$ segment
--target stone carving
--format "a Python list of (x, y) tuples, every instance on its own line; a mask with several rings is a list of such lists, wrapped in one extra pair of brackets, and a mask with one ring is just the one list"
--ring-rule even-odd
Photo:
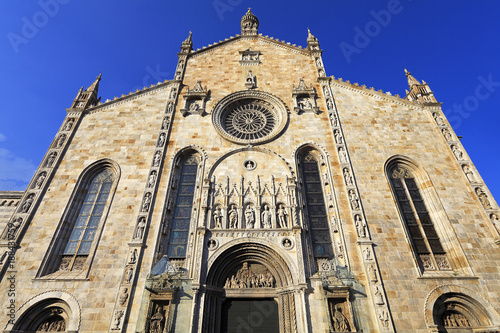
[(157, 146), (159, 147), (163, 147), (164, 143), (165, 145), (165, 140), (166, 136), (165, 133), (161, 133), (158, 140)]
[(147, 192), (144, 197), (142, 205), (142, 209), (141, 210), (142, 212), (146, 212), (150, 210), (149, 209), (151, 204), (151, 193)]
[(467, 178), (471, 183), (475, 182), (475, 179), (474, 174), (469, 165), (463, 165), (463, 170)]
[(187, 116), (189, 114), (194, 114), (203, 115), (205, 111), (205, 103), (208, 96), (209, 91), (206, 86), (203, 88), (199, 79), (191, 90), (188, 86), (185, 95), (184, 93), (185, 104), (184, 108), (180, 110), (183, 116)]
[(149, 176), (148, 179), (148, 188), (153, 188), (155, 184), (156, 180), (157, 173), (156, 171), (152, 171)]
[(490, 219), (493, 224), (496, 228), (499, 233), (500, 233), (500, 220), (498, 218), (497, 214), (491, 214), (490, 217)]
[(246, 210), (245, 211), (245, 221), (247, 228), (249, 228), (253, 229), (254, 227), (255, 221), (254, 214), (254, 210), (251, 206), (247, 206)]
[(287, 215), (288, 215), (287, 211), (285, 209), (283, 204), (280, 204), (277, 212), (278, 222), (278, 228), (288, 228), (288, 219)]
[(266, 205), (264, 207), (263, 213), (262, 211), (261, 217), (263, 228), (270, 228), (272, 227), (271, 222), (271, 212), (269, 211), (269, 207), (270, 206)]
[(48, 318), (41, 322), (37, 327), (36, 332), (66, 332), (66, 324), (65, 320), (61, 316), (63, 310), (59, 308), (53, 308), (49, 310), (51, 312)]
[(174, 106), (174, 102), (168, 102), (167, 107), (167, 113), (170, 114), (173, 112)]
[(321, 68), (318, 72), (320, 77), (325, 77), (326, 75), (325, 71), (322, 69)]
[(458, 160), (462, 160), (463, 158), (463, 153), (459, 150), (457, 146), (453, 145), (451, 147), (454, 154), (457, 159)]
[(334, 132), (334, 134), (335, 140), (337, 144), (341, 144), (343, 143), (343, 139), (341, 134), (339, 130), (337, 128)]
[(371, 251), (369, 247), (365, 247), (363, 250), (364, 259), (367, 261), (371, 261), (372, 259), (372, 255)]
[(322, 67), (322, 63), (320, 58), (316, 58), (316, 63), (317, 67)]
[(124, 288), (122, 292), (119, 297), (119, 304), (122, 306), (124, 306), (127, 301), (128, 297), (129, 297), (128, 292), (128, 288)]
[(324, 85), (326, 86), (323, 86), (324, 95), (328, 97), (330, 96), (330, 90), (329, 92), (328, 86)]
[(66, 135), (65, 134), (61, 134), (63, 135), (60, 135), (56, 143), (56, 148), (61, 148), (63, 145), (66, 139)]
[(238, 227), (238, 214), (234, 204), (232, 205), (228, 215), (229, 219), (229, 228), (234, 229)]
[(14, 219), (12, 223), (9, 223), (8, 227), (8, 231), (7, 236), (9, 239), (9, 240), (13, 238), (19, 227), (21, 226), (23, 219), (19, 217), (19, 218)]
[(377, 270), (374, 265), (369, 265), (368, 268), (369, 275), (370, 279), (370, 281), (375, 282), (379, 281), (378, 280), (377, 274)]
[(21, 213), (27, 213), (29, 210), (34, 201), (34, 194), (30, 194), (27, 198), (23, 204), (21, 208)]
[(137, 249), (133, 249), (135, 250), (130, 251), (130, 257), (129, 264), (134, 264), (136, 263), (138, 254)]
[(256, 88), (256, 76), (252, 74), (252, 72), (250, 69), (247, 75), (246, 74), (245, 86), (247, 89), (251, 89)]
[(46, 167), (52, 167), (53, 164), (57, 156), (57, 153), (55, 152), (51, 152), (53, 153), (50, 153), (47, 159)]
[(422, 265), (425, 270), (435, 270), (434, 264), (429, 256), (421, 255), (420, 256), (420, 260), (421, 258)]
[(42, 186), (46, 178), (46, 172), (42, 172), (39, 176), (36, 181), (35, 186), (37, 189), (41, 189)]
[(159, 151), (157, 151), (154, 156), (153, 165), (154, 167), (158, 167), (160, 165), (161, 157), (161, 152)]
[(282, 246), (286, 249), (291, 249), (293, 245), (291, 240), (288, 238), (284, 238), (282, 241)]
[(450, 270), (451, 268), (445, 255), (436, 255), (435, 260), (439, 270)]
[(162, 123), (162, 125), (161, 129), (164, 130), (168, 129), (168, 128), (170, 124), (170, 118), (168, 117), (164, 117)]
[(260, 51), (251, 51), (250, 48), (244, 51), (240, 51), (238, 52), (242, 55), (241, 56), (240, 64), (245, 65), (255, 65), (259, 64), (259, 61)]
[[(337, 123), (336, 118), (336, 114), (335, 116), (333, 112), (330, 116), (331, 121), (333, 126), (338, 126)], [(328, 110), (332, 110), (333, 108), (333, 104), (331, 99), (329, 97), (326, 101)]]
[(330, 317), (333, 329), (336, 332), (351, 332), (350, 326), (348, 321), (342, 312), (342, 308), (338, 305), (336, 305), (330, 304)]
[(389, 316), (388, 312), (384, 309), (380, 311), (378, 315), (378, 319), (379, 319), (381, 323), (384, 328), (389, 328)]
[(245, 168), (246, 169), (250, 171), (255, 169), (257, 165), (257, 164), (254, 160), (248, 159), (250, 160), (246, 160), (243, 164)]
[(345, 181), (347, 186), (353, 186), (353, 181), (352, 177), (348, 168), (344, 168), (343, 171)]
[(362, 217), (358, 214), (356, 214), (355, 217), (355, 222), (356, 228), (358, 235), (358, 237), (363, 238), (367, 237), (366, 236), (366, 223)]
[(125, 278), (125, 282), (126, 284), (130, 284), (132, 281), (134, 272), (134, 268), (133, 267), (129, 267), (126, 273)]
[(433, 116), (436, 122), (439, 126), (444, 126), (445, 124), (442, 117), (437, 113), (433, 113)]
[(113, 318), (113, 325), (112, 330), (119, 330), (121, 325), (121, 319), (124, 315), (124, 311), (122, 310), (117, 310), (119, 311), (115, 311)]
[(174, 86), (174, 89), (173, 87), (170, 93), (170, 97), (168, 98), (172, 99), (175, 99), (177, 95), (177, 90)]
[(359, 200), (354, 190), (350, 189), (352, 190), (349, 190), (349, 199), (351, 206), (351, 207), (353, 210), (357, 210), (360, 208), (359, 204)]
[(74, 119), (70, 118), (67, 122), (64, 128), (64, 131), (70, 131), (73, 126), (74, 122)]
[(216, 207), (215, 211), (213, 212), (214, 226), (216, 228), (222, 228), (222, 214), (221, 209), (220, 207)]
[(442, 131), (443, 134), (446, 140), (449, 141), (452, 139), (452, 136), (450, 132), (447, 128), (443, 128)]
[[(442, 317), (443, 323), (445, 327), (471, 327), (470, 323), (466, 317), (463, 314), (455, 312), (450, 311), (446, 311), (443, 315)], [(451, 306), (453, 306), (452, 303)]]
[(479, 187), (475, 189), (475, 191), (481, 203), (485, 209), (492, 209), (492, 207), (490, 203), (487, 194)]
[(347, 154), (344, 148), (342, 147), (340, 147), (339, 150), (339, 156), (341, 163), (348, 163), (348, 162)]
[(292, 95), (295, 99), (295, 105), (294, 110), (297, 114), (301, 111), (311, 111), (317, 113), (319, 109), (316, 104), (316, 98), (317, 96), (316, 91), (311, 83), (309, 88), (305, 84), (303, 78), (300, 78), (298, 87), (293, 86), (293, 91)]
[(224, 288), (238, 288), (242, 289), (247, 288), (274, 288), (276, 283), (274, 276), (266, 269), (260, 273), (254, 272), (249, 266), (247, 262), (244, 262), (242, 266), (231, 278), (227, 278)]
[(381, 292), (379, 287), (377, 286), (374, 287), (375, 291), (374, 293), (376, 302), (377, 305), (381, 305), (385, 304), (383, 298), (383, 296)]
[(146, 224), (146, 220), (145, 217), (141, 217), (137, 225), (135, 236), (134, 238), (137, 239), (142, 239), (144, 232)]
[(216, 240), (212, 239), (211, 239), (207, 242), (207, 246), (209, 250), (213, 250), (217, 248), (217, 244), (218, 245)]
[(150, 322), (149, 332), (152, 333), (162, 333), (164, 328), (165, 320), (165, 316), (163, 312), (162, 307), (158, 305), (155, 312), (153, 316), (151, 317)]

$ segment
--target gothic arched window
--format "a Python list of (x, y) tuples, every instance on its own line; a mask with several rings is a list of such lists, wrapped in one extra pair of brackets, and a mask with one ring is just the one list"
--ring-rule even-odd
[(389, 167), (388, 174), (397, 203), (411, 243), (421, 270), (427, 271), (438, 270), (451, 270), (447, 256), (433, 222), (428, 208), (422, 196), (417, 178), (412, 170), (404, 165), (396, 163)]
[(186, 258), (186, 251), (193, 206), (196, 185), (196, 181), (199, 162), (196, 155), (192, 154), (184, 157), (181, 163), (176, 193), (171, 193), (170, 200), (174, 200), (173, 207), (170, 207), (173, 213), (168, 241), (167, 254), (169, 258), (178, 259)]
[(303, 155), (301, 159), (301, 168), (304, 186), (305, 197), (306, 201), (310, 231), (312, 239), (314, 257), (330, 257), (332, 254), (332, 244), (323, 190), (322, 184), (322, 180), (318, 163), (314, 155), (309, 152)]

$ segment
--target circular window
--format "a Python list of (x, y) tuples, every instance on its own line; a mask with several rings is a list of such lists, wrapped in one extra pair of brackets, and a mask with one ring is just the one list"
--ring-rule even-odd
[(242, 144), (255, 144), (267, 142), (275, 138), (284, 128), (288, 120), (286, 108), (282, 101), (275, 97), (267, 93), (252, 91), (245, 91), (233, 94), (226, 97), (217, 104), (212, 114), (212, 119), (215, 127), (219, 134), (230, 141)]

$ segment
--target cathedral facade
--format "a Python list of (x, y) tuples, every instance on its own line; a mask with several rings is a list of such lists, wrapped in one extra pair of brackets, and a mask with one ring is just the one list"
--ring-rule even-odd
[(443, 113), (428, 84), (405, 71), (409, 86), (405, 98), (327, 75), (319, 42), (310, 31), (304, 48), (258, 33), (259, 21), (250, 10), (241, 19), (241, 34), (194, 51), (191, 33), (181, 45), (174, 78), (103, 103), (98, 96), (101, 75), (87, 88), (79, 91), (25, 193), (0, 193), (1, 235), (0, 282), (2, 292), (0, 325), (5, 332), (308, 332), (500, 332), (500, 210)]

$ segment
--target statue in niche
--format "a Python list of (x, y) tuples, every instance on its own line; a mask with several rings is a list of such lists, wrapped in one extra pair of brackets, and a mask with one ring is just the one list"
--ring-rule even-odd
[(192, 112), (198, 112), (198, 111), (200, 107), (197, 101), (192, 101), (189, 107), (189, 111)]
[(463, 168), (463, 170), (466, 176), (469, 181), (469, 182), (473, 183), (475, 180), (475, 178), (470, 166), (468, 165), (464, 165)]
[(46, 177), (46, 173), (44, 172), (42, 172), (38, 178), (35, 185), (36, 188), (39, 189), (41, 188), (43, 184)]
[(348, 163), (347, 154), (344, 148), (342, 147), (340, 147), (339, 150), (339, 156), (341, 163)]
[(278, 220), (278, 227), (281, 228), (288, 228), (288, 224), (287, 217), (288, 214), (286, 210), (285, 209), (283, 204), (280, 204), (277, 212)]
[(30, 208), (33, 203), (34, 199), (34, 194), (30, 194), (27, 198), (23, 204), (21, 208), (21, 213), (26, 213), (28, 212)]
[(151, 173), (148, 178), (148, 188), (150, 188), (154, 187), (156, 180), (156, 171), (155, 171), (151, 172)]
[(49, 154), (46, 165), (48, 167), (52, 167), (53, 164), (57, 156), (57, 153), (55, 152), (51, 152), (53, 153)]
[(66, 136), (67, 135), (64, 134), (60, 135), (58, 139), (56, 144), (56, 148), (61, 148), (63, 145), (66, 138)]
[(327, 85), (323, 86), (324, 95), (328, 97), (329, 95), (330, 97), (330, 92), (327, 86), (325, 86)]
[(162, 333), (164, 328), (165, 318), (165, 316), (162, 310), (162, 307), (158, 305), (156, 308), (156, 312), (155, 313), (151, 318), (150, 323), (150, 327), (149, 332), (152, 333)]
[(115, 312), (113, 319), (113, 330), (119, 330), (120, 328), (121, 323), (121, 319), (124, 315), (124, 311), (123, 310), (119, 310)]
[(17, 230), (21, 225), (23, 220), (20, 217), (14, 220), (13, 221), (13, 222), (8, 225), (8, 234), (12, 237), (14, 236)]
[(64, 128), (64, 131), (68, 131), (71, 130), (72, 127), (74, 123), (74, 121), (71, 117), (66, 124)]
[(497, 216), (497, 215), (493, 213), (493, 214), (490, 215), (490, 219), (493, 224), (496, 228), (499, 233), (500, 233), (500, 221)]
[(251, 206), (247, 206), (246, 210), (245, 211), (245, 220), (247, 228), (254, 228), (255, 221), (254, 216), (254, 210)]
[(367, 247), (363, 250), (364, 258), (364, 259), (368, 261), (372, 260), (371, 251), (369, 247)]
[(170, 118), (168, 117), (164, 117), (162, 123), (162, 128), (160, 129), (165, 130), (169, 127), (170, 123)]
[(178, 66), (179, 70), (182, 70), (183, 68), (184, 62), (181, 60), (180, 59)]
[(139, 220), (136, 231), (134, 239), (142, 239), (144, 232), (146, 224), (145, 218), (143, 217), (142, 216)]
[(316, 63), (317, 67), (322, 67), (321, 59), (320, 58), (316, 58)]
[[(332, 124), (332, 126), (338, 126), (338, 119), (336, 113), (332, 112), (330, 115), (330, 119)], [(331, 103), (331, 102), (329, 99), (328, 101)]]
[(342, 144), (343, 142), (342, 135), (341, 135), (339, 130), (338, 129), (334, 131), (334, 135), (336, 143), (338, 144)]
[(485, 209), (492, 209), (492, 207), (490, 203), (487, 195), (482, 189), (478, 187), (475, 191), (480, 201)]
[(238, 221), (238, 214), (236, 209), (234, 205), (232, 205), (228, 215), (229, 219), (229, 228), (234, 229), (238, 228), (237, 227)]
[(446, 140), (449, 141), (452, 139), (452, 136), (450, 132), (447, 128), (444, 128), (443, 130), (442, 128), (442, 132)]
[(328, 174), (329, 173), (325, 172), (323, 174), (323, 181), (326, 186), (329, 182), (328, 180), (329, 176), (328, 178)]
[(181, 80), (181, 72), (177, 72), (175, 78), (175, 80)]
[(378, 305), (383, 305), (384, 303), (383, 296), (381, 292), (379, 287), (377, 286), (375, 286), (375, 291), (374, 293), (375, 297), (377, 306)]
[(162, 147), (164, 145), (165, 141), (165, 133), (161, 133), (159, 137), (157, 146), (160, 147)]
[(173, 112), (174, 104), (173, 102), (169, 102), (167, 105), (167, 113), (171, 113)]
[(176, 94), (177, 92), (176, 88), (172, 88), (170, 95), (170, 99), (174, 99), (176, 98)]
[(124, 306), (129, 296), (128, 293), (128, 288), (124, 288), (121, 294), (120, 295), (119, 300), (119, 304), (122, 306)]
[(344, 175), (345, 181), (347, 186), (353, 186), (353, 181), (352, 177), (348, 168), (344, 168)]
[(149, 211), (150, 206), (151, 202), (151, 193), (147, 192), (144, 197), (142, 207), (142, 211), (145, 212)]
[(130, 284), (132, 282), (134, 270), (133, 267), (130, 267), (127, 271), (125, 278), (125, 283)]
[(351, 332), (349, 323), (345, 316), (343, 315), (341, 306), (339, 305), (334, 305), (333, 302), (330, 302), (330, 314), (333, 330), (336, 332)]
[(377, 271), (374, 265), (369, 265), (368, 269), (370, 280), (370, 281), (374, 282), (378, 282)]
[(313, 106), (309, 98), (308, 97), (304, 97), (299, 99), (298, 100), (298, 105), (300, 109), (304, 110), (308, 109), (312, 109), (313, 107)]
[(215, 249), (217, 247), (217, 243), (214, 239), (210, 239), (207, 243), (207, 247), (210, 249)]
[(349, 190), (349, 199), (351, 206), (351, 207), (353, 210), (357, 210), (360, 208), (359, 204), (359, 200), (354, 190), (350, 189), (352, 190)]
[(445, 124), (442, 117), (441, 116), (440, 117), (438, 113), (434, 113), (433, 116), (436, 122), (439, 126), (444, 126)]
[(385, 310), (381, 310), (379, 313), (378, 317), (381, 322), (383, 327), (386, 328), (390, 327), (389, 326), (389, 315), (387, 311)]
[(355, 223), (358, 235), (361, 238), (365, 238), (366, 236), (366, 223), (361, 216), (362, 215), (356, 214), (355, 217)]
[(458, 160), (462, 160), (463, 158), (463, 153), (459, 150), (457, 146), (453, 145), (452, 144), (452, 148), (451, 146), (453, 152), (457, 159)]
[(217, 207), (214, 212), (213, 215), (214, 223), (214, 227), (219, 229), (222, 228), (222, 224), (221, 219), (222, 221), (222, 215), (221, 208), (219, 207)]
[(266, 205), (264, 206), (264, 210), (261, 215), (263, 227), (266, 228), (271, 228), (271, 212), (269, 211), (269, 207), (270, 206)]
[(137, 255), (138, 255), (137, 249), (134, 249), (134, 250), (130, 252), (130, 258), (129, 263), (132, 264), (136, 263), (137, 259)]
[(320, 69), (319, 72), (319, 76), (321, 77), (325, 77), (326, 75), (325, 71), (322, 69)]
[(159, 151), (157, 151), (154, 156), (153, 165), (154, 167), (158, 167), (160, 163), (161, 159), (161, 152)]

